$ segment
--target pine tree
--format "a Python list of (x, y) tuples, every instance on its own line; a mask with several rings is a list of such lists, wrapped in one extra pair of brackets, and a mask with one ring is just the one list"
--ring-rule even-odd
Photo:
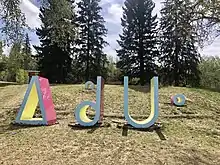
[(16, 73), (19, 69), (23, 68), (24, 64), (23, 62), (23, 58), (21, 54), (21, 42), (17, 42), (13, 44), (9, 54), (9, 57), (7, 65), (8, 72), (9, 76), (8, 74), (8, 80), (11, 81), (15, 82), (16, 80)]
[(48, 78), (50, 82), (57, 83), (66, 83), (67, 79), (68, 79), (68, 75), (71, 71), (72, 60), (71, 55), (71, 48), (73, 41), (75, 38), (75, 26), (72, 21), (74, 13), (72, 8), (72, 4), (70, 1), (62, 0), (48, 0), (48, 5), (42, 6), (40, 9), (41, 13), (40, 18), (43, 24), (42, 24), (41, 28), (38, 28), (36, 34), (39, 36), (41, 44), (40, 46), (35, 46), (38, 53), (39, 59), (39, 68), (43, 75)]
[(25, 37), (25, 42), (23, 44), (22, 52), (24, 63), (23, 69), (26, 70), (27, 70), (31, 69), (32, 57), (31, 59), (32, 54), (30, 40), (28, 34), (26, 34)]
[(195, 41), (194, 37), (191, 36), (191, 37), (187, 39), (186, 44), (187, 45), (183, 48), (184, 60), (183, 66), (184, 70), (185, 77), (184, 78), (185, 82), (183, 84), (194, 86), (199, 86), (200, 84), (200, 77), (201, 73), (198, 67), (201, 60), (200, 53), (199, 55), (198, 50), (196, 46), (195, 45)]
[(197, 66), (199, 62), (200, 56), (195, 46), (196, 42), (196, 38), (197, 34), (196, 35), (195, 29), (193, 25), (190, 21), (190, 18), (194, 16), (188, 13), (191, 13), (190, 2), (189, 0), (184, 1), (176, 0), (167, 0), (164, 2), (164, 6), (161, 11), (161, 16), (162, 16), (160, 24), (161, 36), (161, 55), (160, 60), (162, 67), (161, 75), (162, 77), (162, 81), (171, 85), (173, 84), (177, 86), (181, 84), (191, 83), (199, 80), (199, 71), (197, 70)]
[(3, 53), (3, 43), (4, 42), (0, 41), (0, 59), (2, 59)]
[(75, 67), (78, 68), (78, 76), (83, 77), (81, 76), (85, 77), (85, 80), (95, 80), (97, 76), (101, 76), (106, 77), (107, 71), (106, 65), (107, 63), (107, 59), (106, 55), (103, 51), (104, 46), (108, 43), (104, 40), (104, 38), (107, 34), (107, 30), (104, 25), (104, 20), (100, 13), (101, 9), (102, 9), (99, 5), (100, 0), (81, 0), (81, 1), (77, 3), (79, 9), (77, 18), (77, 22), (79, 29), (79, 37), (77, 41), (77, 52), (75, 56), (77, 62)]
[(152, 12), (155, 6), (152, 0), (125, 0), (125, 7), (123, 7), (123, 17), (121, 20), (121, 24), (123, 28), (123, 33), (120, 37), (120, 41), (117, 41), (121, 48), (117, 50), (117, 54), (120, 59), (117, 65), (123, 72), (125, 74), (133, 78), (133, 77), (140, 78), (141, 85), (143, 85), (155, 74), (156, 66), (155, 61), (159, 54), (157, 47), (158, 42), (157, 37), (157, 20), (156, 22), (157, 15), (153, 16)]

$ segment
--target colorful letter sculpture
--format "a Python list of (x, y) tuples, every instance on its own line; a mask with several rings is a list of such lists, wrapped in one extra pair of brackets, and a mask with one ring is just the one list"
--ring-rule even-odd
[[(55, 111), (49, 84), (48, 79), (36, 76), (33, 76), (31, 80), (25, 95), (21, 106), (16, 118), (15, 123), (19, 124), (32, 125), (51, 125), (56, 123), (56, 113)], [(33, 118), (37, 106), (39, 102), (42, 118)]]
[(85, 83), (85, 89), (90, 90), (91, 90), (95, 89), (95, 85), (94, 84), (92, 81), (89, 81)]
[(158, 95), (158, 77), (153, 77), (151, 80), (151, 113), (149, 117), (145, 120), (141, 121), (134, 120), (129, 114), (128, 105), (128, 77), (124, 77), (124, 112), (125, 118), (128, 124), (136, 128), (147, 128), (153, 125), (156, 121), (159, 115), (158, 104), (159, 104)]
[[(104, 111), (104, 82), (103, 78), (99, 76), (98, 78), (97, 76), (97, 81), (96, 98), (96, 102), (86, 101), (84, 101), (77, 106), (75, 110), (75, 117), (78, 124), (82, 126), (93, 126), (98, 123), (102, 123), (103, 119)], [(95, 110), (95, 116), (93, 120), (89, 119), (89, 118), (86, 113), (86, 112), (89, 107), (90, 107)]]
[(171, 97), (171, 104), (179, 107), (181, 106), (185, 106), (184, 105), (186, 101), (186, 99), (184, 95), (182, 94), (178, 94), (176, 95)]

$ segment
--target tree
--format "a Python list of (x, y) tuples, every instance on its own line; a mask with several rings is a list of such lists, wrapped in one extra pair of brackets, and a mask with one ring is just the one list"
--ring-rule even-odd
[(114, 56), (108, 56), (108, 66), (107, 64), (108, 72), (108, 76), (107, 81), (110, 82), (116, 82), (120, 80), (121, 73), (120, 71), (116, 66), (116, 62), (113, 57)]
[(23, 62), (24, 64), (22, 69), (27, 70), (36, 70), (38, 68), (37, 61), (34, 57), (36, 57), (32, 54), (32, 50), (30, 41), (28, 33), (27, 34), (26, 32), (25, 39), (22, 45), (22, 49), (21, 54), (23, 58)]
[(3, 53), (3, 43), (4, 42), (0, 41), (0, 59), (2, 59)]
[(194, 2), (193, 0), (190, 8), (191, 10), (190, 14), (191, 14), (190, 20), (195, 24), (196, 24), (196, 28), (198, 32), (199, 39), (199, 43), (202, 48), (204, 44), (207, 41), (211, 43), (214, 39), (220, 35), (220, 0), (195, 0)]
[(39, 36), (41, 44), (40, 46), (34, 46), (38, 53), (39, 59), (39, 68), (42, 73), (53, 83), (66, 83), (67, 79), (68, 79), (68, 75), (71, 71), (72, 60), (71, 55), (71, 50), (72, 44), (75, 38), (75, 26), (72, 21), (74, 14), (72, 8), (72, 4), (70, 1), (62, 0), (48, 0), (48, 5), (40, 7), (41, 14), (39, 15), (42, 22), (41, 28), (38, 28), (36, 34)]
[(26, 25), (25, 21), (25, 17), (23, 13), (21, 12), (20, 5), (21, 1), (19, 0), (1, 0), (0, 3), (0, 17), (3, 26), (1, 28), (2, 33), (4, 33), (6, 38), (3, 40), (10, 44), (22, 39), (24, 35), (24, 28), (28, 26)]
[(195, 45), (197, 42), (197, 34), (195, 30), (194, 25), (190, 21), (191, 14), (188, 14), (192, 11), (189, 7), (192, 3), (188, 0), (183, 1), (177, 0), (167, 0), (164, 2), (164, 6), (161, 11), (161, 20), (160, 24), (161, 36), (160, 35), (161, 43), (161, 53), (160, 62), (162, 67), (161, 76), (164, 83), (168, 83), (169, 85), (173, 84), (177, 86), (181, 84), (186, 84), (195, 85), (194, 82), (199, 82), (199, 76), (198, 65), (200, 58), (200, 56)]
[(200, 84), (202, 87), (216, 89), (220, 90), (220, 58), (216, 56), (217, 57), (211, 56), (207, 56), (202, 58), (200, 65), (199, 63), (199, 69), (201, 73), (201, 84)]
[(7, 64), (7, 73), (8, 81), (11, 81), (15, 82), (16, 80), (16, 73), (19, 69), (23, 68), (24, 65), (23, 60), (23, 56), (21, 54), (21, 42), (16, 42), (18, 43), (14, 43), (11, 49), (9, 54), (9, 58)]
[(77, 3), (79, 10), (78, 9), (77, 21), (79, 33), (79, 37), (77, 40), (77, 44), (75, 58), (77, 62), (74, 67), (79, 69), (77, 69), (77, 75), (81, 77), (85, 77), (85, 81), (91, 80), (95, 80), (97, 76), (102, 76), (105, 78), (107, 74), (107, 67), (106, 69), (107, 59), (106, 55), (103, 51), (104, 46), (108, 44), (107, 43), (104, 39), (107, 33), (107, 29), (105, 27), (104, 22), (105, 22), (103, 18), (100, 13), (101, 9), (102, 9), (99, 5), (100, 0), (81, 0), (81, 1)]
[(32, 69), (31, 66), (32, 68), (31, 64), (33, 63), (33, 59), (30, 57), (32, 56), (31, 47), (30, 40), (28, 34), (26, 34), (25, 37), (25, 42), (23, 43), (22, 54), (23, 58), (24, 62), (23, 60), (24, 64), (23, 69), (26, 70)]
[(152, 0), (125, 0), (125, 7), (123, 7), (123, 17), (121, 20), (121, 24), (123, 28), (123, 32), (120, 36), (120, 41), (117, 41), (121, 48), (117, 50), (117, 54), (120, 59), (117, 65), (124, 73), (132, 78), (140, 78), (141, 85), (143, 85), (150, 80), (151, 77), (155, 74), (156, 66), (155, 61), (159, 54), (157, 47), (158, 42), (157, 37), (157, 20), (156, 22), (157, 15), (153, 16), (152, 12), (155, 6)]
[[(25, 38), (25, 28), (31, 29), (30, 28), (26, 23), (26, 21), (25, 14), (21, 12), (21, 10), (20, 6), (22, 1), (20, 0), (0, 0), (0, 18), (2, 25), (0, 29), (1, 29), (1, 32), (5, 34), (4, 37), (4, 42), (5, 42), (9, 45), (13, 44), (13, 43), (23, 39)], [(44, 6), (48, 4), (48, 0), (38, 0), (38, 3)]]
[(6, 64), (5, 55), (3, 53), (3, 43), (4, 42), (0, 41), (0, 72), (5, 70), (6, 68)]

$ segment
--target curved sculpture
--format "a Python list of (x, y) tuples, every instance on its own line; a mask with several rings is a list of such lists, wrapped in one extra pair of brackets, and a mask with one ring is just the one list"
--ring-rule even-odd
[[(102, 77), (97, 77), (97, 81), (96, 98), (96, 102), (88, 101), (84, 101), (77, 106), (75, 110), (75, 116), (77, 123), (81, 125), (82, 126), (93, 126), (98, 122), (100, 122), (101, 123), (103, 119), (104, 105), (103, 101), (104, 97), (104, 81)], [(93, 120), (90, 119), (86, 114), (86, 112), (89, 107), (90, 107), (95, 110), (95, 116)]]
[(129, 115), (128, 104), (128, 77), (124, 77), (124, 113), (126, 121), (132, 126), (136, 128), (147, 128), (153, 125), (156, 121), (159, 115), (158, 104), (159, 104), (158, 97), (158, 77), (153, 77), (151, 80), (151, 111), (150, 115), (146, 120), (140, 121), (135, 120)]
[(93, 82), (91, 81), (87, 81), (85, 84), (85, 89), (90, 90), (96, 89), (95, 88), (95, 86)]
[(182, 94), (178, 94), (176, 95), (171, 97), (171, 104), (172, 104), (176, 106), (184, 106), (184, 105), (186, 101), (186, 97)]

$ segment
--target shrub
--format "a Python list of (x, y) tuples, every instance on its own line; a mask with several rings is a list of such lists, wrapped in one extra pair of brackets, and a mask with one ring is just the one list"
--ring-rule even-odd
[(129, 85), (135, 85), (139, 84), (140, 80), (140, 78), (133, 78), (129, 81)]
[(220, 58), (218, 57), (205, 57), (200, 64), (199, 67), (201, 74), (200, 79), (201, 77), (200, 83), (202, 87), (216, 89), (220, 89)]
[(25, 70), (21, 69), (19, 69), (16, 73), (16, 82), (20, 84), (24, 84), (28, 82), (28, 74)]
[(7, 81), (7, 75), (8, 75), (6, 71), (1, 71), (0, 74), (0, 81)]

